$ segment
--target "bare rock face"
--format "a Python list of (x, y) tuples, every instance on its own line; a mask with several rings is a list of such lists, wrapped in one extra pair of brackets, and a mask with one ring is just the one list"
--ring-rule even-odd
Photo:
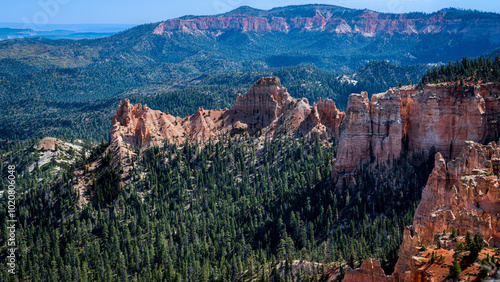
[(106, 153), (112, 153), (113, 157), (112, 166), (121, 171), (121, 187), (125, 187), (133, 167), (133, 159), (137, 152), (153, 146), (161, 146), (165, 144), (183, 145), (186, 141), (204, 143), (210, 140), (217, 141), (222, 137), (230, 135), (235, 136), (254, 136), (259, 137), (264, 135), (272, 137), (283, 136), (293, 136), (300, 137), (318, 133), (322, 139), (338, 138), (339, 127), (345, 115), (337, 109), (334, 102), (330, 100), (321, 101), (311, 107), (306, 99), (293, 99), (277, 77), (261, 78), (248, 92), (245, 96), (238, 94), (235, 105), (231, 109), (217, 110), (206, 110), (200, 107), (193, 115), (183, 118), (175, 117), (169, 114), (140, 105), (132, 105), (128, 98), (120, 103), (112, 120), (112, 125), (110, 143)]
[[(483, 143), (498, 138), (500, 109), (500, 84), (491, 83), (465, 87), (458, 84), (427, 85), (422, 90), (412, 86), (392, 89), (386, 93), (374, 95), (370, 102), (366, 93), (350, 95), (346, 119), (341, 128), (338, 156), (334, 166), (334, 174), (341, 175), (343, 171), (345, 179), (349, 179), (349, 174), (355, 173), (360, 164), (375, 160), (379, 161), (391, 157), (390, 152), (394, 152), (394, 157), (404, 150), (429, 153), (433, 146), (438, 152), (435, 158), (435, 167), (423, 192), (422, 200), (416, 212), (413, 225), (404, 231), (403, 242), (399, 252), (399, 259), (392, 277), (398, 281), (416, 281), (420, 275), (413, 259), (418, 247), (435, 244), (435, 234), (455, 227), (462, 236), (467, 231), (474, 232), (481, 231), (490, 245), (500, 246), (500, 183), (497, 176), (500, 171), (500, 148), (494, 142), (487, 145), (481, 145), (475, 142)], [(371, 274), (373, 281), (377, 281), (376, 274)]]
[(386, 276), (381, 266), (380, 261), (376, 260), (368, 259), (362, 263), (361, 267), (357, 269), (353, 270), (351, 269), (347, 269), (344, 277), (343, 282), (371, 282), (375, 281), (386, 282), (393, 282), (398, 281), (394, 277), (390, 276)]
[(267, 127), (277, 120), (277, 118), (281, 116), (289, 105), (295, 101), (290, 95), (285, 87), (282, 86), (279, 78), (275, 77), (261, 78), (249, 91), (245, 96), (238, 95), (235, 105), (231, 108), (230, 113), (233, 117), (241, 122), (246, 122), (257, 129), (261, 129)]
[[(487, 117), (486, 101), (490, 95), (490, 91), (498, 92), (498, 86), (485, 85), (477, 86), (471, 91), (455, 85), (440, 85), (426, 86), (421, 92), (409, 93), (403, 95), (406, 104), (401, 108), (405, 113), (405, 133), (408, 137), (409, 147), (414, 151), (428, 151), (433, 146), (448, 159), (458, 156), (466, 140), (479, 141), (485, 140), (489, 128)], [(496, 105), (498, 101), (495, 96)]]
[(35, 149), (38, 150), (48, 150), (52, 151), (56, 150), (57, 146), (62, 147), (60, 146), (64, 146), (64, 142), (61, 141), (61, 140), (51, 137), (45, 137), (36, 144), (34, 146)]
[[(427, 246), (436, 245), (439, 235), (445, 230), (449, 232), (455, 227), (462, 237), (468, 231), (472, 233), (481, 232), (489, 246), (500, 247), (500, 180), (498, 176), (500, 172), (500, 146), (493, 142), (487, 145), (483, 145), (466, 140), (463, 150), (456, 159), (447, 163), (440, 153), (435, 154), (435, 166), (429, 178), (422, 195), (422, 199), (414, 217), (413, 225), (405, 229), (402, 244), (399, 251), (399, 258), (391, 281), (421, 281), (421, 271), (413, 258), (423, 245)], [(361, 270), (347, 270), (345, 281), (386, 281), (378, 278), (382, 270), (380, 266), (373, 264), (369, 260), (364, 262)]]
[(282, 86), (279, 78), (273, 77), (260, 79), (249, 91), (245, 96), (238, 95), (235, 105), (229, 110), (227, 120), (233, 128), (246, 128), (249, 133), (262, 132), (270, 135), (281, 134), (295, 134), (301, 136), (306, 136), (310, 134), (317, 133), (321, 135), (325, 139), (338, 137), (339, 128), (345, 116), (345, 114), (337, 109), (334, 101), (328, 99), (324, 101), (319, 101), (311, 107), (307, 99), (296, 99), (290, 96), (286, 88)]
[(413, 239), (416, 237), (415, 232), (413, 226), (409, 226), (405, 228), (403, 235), (403, 242), (400, 248), (398, 253), (399, 257), (396, 265), (394, 273), (391, 275), (399, 281), (404, 281), (409, 279), (409, 270), (412, 266), (413, 257), (417, 250), (421, 245), (419, 241)]
[(445, 84), (426, 85), (423, 89), (418, 89), (414, 86), (408, 86), (392, 89), (385, 93), (373, 95), (370, 102), (367, 93), (351, 94), (346, 111), (347, 115), (344, 123), (341, 128), (338, 156), (334, 166), (334, 172), (352, 174), (361, 164), (369, 161), (378, 163), (398, 156), (403, 150), (428, 153), (433, 147), (447, 159), (455, 158), (461, 151), (467, 140), (478, 142), (485, 142), (499, 137), (500, 99), (500, 84), (491, 83), (465, 87), (455, 84)]
[(414, 236), (405, 236), (400, 251), (400, 257), (395, 269), (401, 279), (410, 279), (413, 271), (411, 257), (416, 254), (416, 247), (436, 245), (435, 234), (441, 233), (446, 229), (449, 233), (453, 227), (458, 230), (459, 235), (464, 235), (468, 230), (472, 233), (481, 232), (490, 246), (500, 247), (500, 180), (497, 176), (500, 172), (500, 147), (494, 142), (484, 146), (474, 142), (467, 141), (459, 157), (447, 164), (440, 153), (436, 153), (435, 167), (428, 180), (427, 185), (423, 191), (421, 203), (417, 209), (411, 229)]
[(351, 94), (349, 98), (346, 114), (346, 119), (343, 125), (339, 143), (338, 156), (334, 166), (334, 171), (352, 173), (363, 162), (368, 160), (381, 162), (389, 160), (400, 155), (402, 147), (401, 143), (402, 137), (402, 124), (400, 111), (401, 95), (391, 90), (385, 93), (373, 95), (370, 101), (366, 92), (359, 94)]
[(148, 144), (158, 144), (167, 140), (172, 143), (179, 143), (183, 141), (185, 131), (180, 124), (180, 120), (168, 114), (149, 109), (146, 105), (132, 105), (128, 99), (125, 99), (118, 107), (115, 115), (112, 120), (111, 143), (118, 142), (125, 142), (131, 147), (142, 147)]
[(370, 114), (370, 103), (367, 92), (363, 92), (360, 94), (351, 94), (349, 97), (346, 113), (346, 118), (342, 126), (338, 151), (337, 158), (334, 165), (334, 172), (353, 172), (360, 164), (360, 160), (365, 161), (369, 159), (369, 149), (371, 145), (372, 130)]
[(266, 134), (273, 136), (282, 134), (304, 136), (317, 133), (325, 139), (338, 138), (339, 128), (346, 114), (337, 109), (334, 102), (330, 100), (320, 101), (312, 107), (306, 99), (296, 99), (292, 97), (277, 77), (267, 77), (259, 80), (248, 92), (245, 96), (239, 94), (236, 99), (236, 103), (231, 109), (219, 110), (206, 110), (199, 108), (194, 115), (183, 118), (175, 117), (169, 114), (150, 109), (145, 105), (133, 105), (126, 98), (118, 107), (112, 122), (111, 139), (111, 144), (131, 150), (138, 148), (142, 149), (152, 146), (167, 143), (181, 145), (187, 140), (203, 143), (209, 140), (215, 140), (228, 134), (235, 135), (251, 135)]
[(286, 12), (275, 9), (268, 11), (261, 11), (254, 15), (247, 15), (243, 10), (241, 14), (233, 14), (208, 17), (195, 17), (180, 19), (172, 19), (161, 23), (154, 29), (154, 34), (158, 35), (169, 34), (174, 32), (191, 33), (211, 33), (216, 35), (226, 31), (249, 32), (257, 32), (261, 33), (276, 32), (287, 33), (292, 31), (305, 32), (318, 31), (339, 34), (360, 34), (366, 37), (371, 37), (398, 34), (408, 35), (449, 34), (460, 34), (470, 37), (487, 34), (494, 38), (500, 35), (500, 24), (495, 16), (470, 17), (465, 19), (454, 16), (448, 16), (449, 11), (442, 10), (431, 15), (419, 14), (383, 14), (368, 10), (360, 11), (324, 5), (316, 5), (312, 7), (308, 7), (309, 11), (295, 16), (285, 16)]
[(422, 90), (412, 89), (401, 91), (402, 100), (401, 109), (403, 125), (403, 134), (407, 139), (408, 150), (418, 152), (429, 152), (433, 145), (447, 160), (457, 157), (462, 150), (467, 140), (484, 143), (498, 136), (498, 118), (500, 114), (500, 83), (490, 83), (464, 87), (457, 83), (452, 84), (437, 84), (425, 86)]
[(322, 124), (326, 127), (327, 131), (329, 137), (333, 137), (338, 138), (340, 133), (340, 126), (343, 122), (345, 118), (346, 114), (344, 112), (340, 112), (336, 107), (334, 100), (327, 99), (323, 101), (320, 99), (316, 104), (315, 110), (318, 115), (318, 117)]

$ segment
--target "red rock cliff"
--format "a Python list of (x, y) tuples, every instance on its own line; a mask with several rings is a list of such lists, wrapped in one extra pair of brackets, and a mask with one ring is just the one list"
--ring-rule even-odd
[(195, 17), (169, 20), (161, 23), (154, 29), (154, 34), (160, 35), (175, 32), (193, 33), (198, 32), (210, 32), (215, 34), (226, 31), (253, 32), (283, 32), (287, 33), (291, 31), (319, 31), (340, 34), (360, 34), (367, 37), (398, 34), (414, 34), (418, 35), (433, 34), (459, 34), (470, 37), (474, 37), (478, 34), (489, 34), (493, 37), (500, 35), (500, 23), (496, 15), (478, 16), (473, 14), (466, 18), (457, 18), (452, 11), (443, 10), (432, 14), (383, 14), (368, 10), (363, 11), (330, 6), (317, 6), (315, 7), (305, 7), (306, 12), (300, 12), (295, 16), (287, 16), (286, 9), (282, 11), (278, 10), (262, 11), (254, 15), (250, 15), (244, 11), (223, 15), (207, 17)]
[(147, 144), (153, 144), (168, 140), (169, 142), (178, 143), (182, 141), (186, 132), (180, 123), (180, 119), (168, 114), (163, 113), (159, 111), (149, 109), (146, 105), (132, 105), (128, 99), (125, 99), (118, 107), (112, 121), (111, 139), (111, 143), (118, 142), (124, 142), (132, 146), (136, 146), (141, 147)]
[(238, 94), (235, 105), (230, 109), (230, 115), (241, 122), (248, 124), (256, 129), (266, 128), (272, 124), (284, 113), (288, 106), (296, 101), (291, 97), (286, 88), (282, 86), (279, 79), (271, 77), (259, 80), (249, 91), (244, 97)]
[(481, 145), (477, 143), (467, 141), (461, 154), (453, 161), (446, 163), (441, 154), (437, 153), (435, 159), (435, 167), (430, 176), (422, 195), (422, 200), (415, 214), (413, 225), (404, 238), (400, 253), (400, 258), (396, 266), (396, 272), (403, 278), (411, 278), (412, 264), (413, 260), (410, 258), (417, 252), (415, 247), (436, 245), (435, 234), (442, 233), (443, 230), (451, 230), (454, 226), (458, 231), (459, 235), (464, 235), (468, 230), (472, 233), (481, 231), (490, 246), (500, 247), (500, 181), (498, 177), (500, 170), (500, 148), (494, 141), (488, 145)]
[(498, 176), (500, 172), (500, 146), (493, 142), (487, 145), (483, 145), (467, 140), (460, 155), (454, 160), (447, 163), (439, 152), (435, 157), (435, 165), (422, 194), (422, 199), (415, 214), (413, 224), (404, 231), (403, 242), (399, 251), (399, 259), (396, 265), (394, 274), (390, 277), (382, 276), (383, 272), (379, 264), (372, 264), (370, 260), (364, 262), (361, 269), (347, 271), (345, 281), (420, 281), (421, 275), (414, 258), (421, 246), (437, 245), (437, 234), (441, 234), (445, 229), (449, 232), (455, 227), (460, 235), (464, 235), (468, 230), (472, 233), (481, 232), (485, 237), (485, 241), (491, 246), (500, 247), (500, 180)]
[(451, 85), (442, 84), (425, 87), (422, 91), (402, 93), (403, 103), (401, 107), (403, 113), (404, 133), (408, 138), (409, 148), (414, 151), (427, 151), (433, 146), (447, 158), (454, 158), (459, 154), (466, 140), (479, 142), (485, 140), (488, 136), (493, 134), (492, 130), (494, 126), (493, 121), (488, 115), (496, 117), (499, 113), (496, 108), (487, 108), (485, 103), (490, 102), (496, 105), (500, 104), (497, 96), (500, 92), (499, 85), (490, 84), (477, 86), (467, 89), (455, 84)]
[(351, 269), (347, 269), (344, 277), (343, 282), (372, 282), (376, 281), (381, 282), (394, 282), (398, 280), (392, 276), (387, 276), (384, 272), (379, 261), (370, 259), (368, 259), (362, 263), (361, 267), (357, 269), (353, 270)]
[(154, 145), (161, 145), (165, 143), (182, 144), (188, 139), (192, 141), (205, 142), (211, 139), (215, 140), (220, 137), (229, 134), (241, 134), (245, 135), (266, 134), (272, 136), (278, 134), (289, 134), (303, 136), (314, 133), (318, 133), (325, 138), (338, 137), (339, 128), (346, 114), (337, 109), (334, 102), (330, 100), (321, 101), (311, 106), (306, 99), (296, 99), (291, 97), (287, 90), (276, 77), (268, 77), (260, 80), (251, 88), (245, 96), (239, 94), (233, 107), (228, 110), (205, 110), (200, 107), (194, 115), (183, 118), (175, 117), (169, 114), (150, 109), (145, 105), (133, 105), (126, 98), (118, 107), (112, 122), (111, 145), (117, 144), (121, 147), (132, 148), (144, 148)]
[(448, 159), (456, 157), (462, 149), (466, 141), (485, 142), (498, 135), (500, 112), (500, 84), (489, 83), (465, 88), (455, 83), (428, 85), (422, 89), (418, 89), (414, 86), (408, 86), (392, 89), (385, 93), (373, 95), (371, 102), (366, 93), (350, 95), (346, 112), (347, 116), (341, 130), (338, 156), (334, 166), (334, 172), (354, 173), (360, 164), (371, 160), (382, 161), (399, 156), (400, 152), (405, 149), (415, 152), (429, 152), (433, 147)]
[(366, 92), (359, 94), (351, 94), (347, 105), (346, 118), (340, 138), (338, 153), (334, 166), (334, 171), (350, 173), (359, 167), (360, 163), (370, 159), (381, 162), (386, 161), (399, 156), (402, 148), (401, 144), (402, 136), (402, 124), (400, 110), (401, 98), (400, 94), (391, 90), (385, 93), (373, 95), (370, 101)]

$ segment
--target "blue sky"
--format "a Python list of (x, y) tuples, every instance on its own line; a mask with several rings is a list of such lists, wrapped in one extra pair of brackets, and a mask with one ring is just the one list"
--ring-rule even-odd
[(432, 12), (447, 7), (455, 7), (485, 11), (500, 12), (500, 1), (496, 0), (406, 0), (325, 0), (321, 1), (293, 0), (277, 0), (273, 1), (263, 0), (122, 0), (0, 0), (0, 22), (14, 22), (29, 23), (39, 26), (46, 24), (72, 24), (87, 23), (110, 24), (138, 24), (161, 21), (185, 15), (209, 15), (228, 11), (240, 6), (246, 5), (262, 9), (268, 9), (279, 6), (302, 4), (312, 4), (316, 3), (336, 5), (353, 8), (367, 8), (382, 12), (406, 12), (417, 11)]

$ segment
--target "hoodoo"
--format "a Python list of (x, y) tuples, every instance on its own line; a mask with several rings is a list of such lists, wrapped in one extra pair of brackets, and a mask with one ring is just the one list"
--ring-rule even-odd
[[(499, 218), (500, 208), (500, 180), (498, 176), (500, 172), (500, 148), (494, 141), (487, 145), (483, 145), (466, 140), (463, 150), (457, 158), (447, 163), (441, 154), (437, 153), (435, 157), (435, 165), (422, 194), (422, 199), (416, 211), (412, 226), (406, 228), (404, 232), (403, 241), (399, 251), (399, 257), (393, 276), (381, 276), (382, 270), (379, 263), (373, 263), (369, 260), (359, 269), (346, 271), (345, 281), (362, 281), (358, 279), (369, 279), (364, 281), (377, 281), (381, 277), (387, 281), (420, 281), (424, 270), (418, 268), (422, 262), (416, 256), (421, 246), (438, 246), (439, 235), (446, 229), (449, 233), (454, 227), (460, 236), (464, 236), (468, 231), (472, 233), (481, 232), (487, 244), (492, 247), (500, 247), (500, 222)], [(425, 273), (425, 277), (432, 278), (432, 273)], [(367, 265), (371, 266), (367, 270)]]
[(138, 105), (132, 105), (128, 99), (120, 103), (112, 120), (111, 143), (124, 142), (130, 148), (134, 147), (143, 148), (166, 143), (177, 144), (183, 144), (187, 139), (191, 141), (206, 142), (210, 139), (214, 140), (226, 135), (245, 134), (254, 135), (259, 133), (273, 136), (279, 134), (287, 134), (301, 136), (317, 133), (326, 139), (336, 137), (345, 114), (339, 111), (332, 100), (317, 101), (312, 107), (306, 99), (296, 99), (291, 96), (277, 77), (268, 77), (258, 80), (245, 96), (238, 94), (235, 105), (231, 109), (221, 110), (206, 110), (199, 108), (195, 114), (184, 118), (175, 117), (169, 114)]

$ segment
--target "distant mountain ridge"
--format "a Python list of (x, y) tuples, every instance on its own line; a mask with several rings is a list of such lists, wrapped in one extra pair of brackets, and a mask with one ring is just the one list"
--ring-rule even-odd
[(398, 34), (410, 35), (447, 34), (466, 34), (471, 37), (479, 37), (487, 34), (491, 35), (490, 39), (498, 43), (500, 39), (495, 39), (500, 33), (500, 14), (452, 9), (444, 9), (431, 14), (421, 13), (393, 14), (376, 12), (366, 9), (362, 10), (345, 8), (337, 6), (321, 5), (306, 5), (304, 6), (290, 6), (268, 10), (260, 10), (245, 6), (224, 14), (213, 16), (189, 16), (165, 21), (158, 24), (154, 31), (155, 34), (165, 34), (170, 32), (179, 31), (188, 33), (197, 32), (223, 32), (227, 31), (254, 32), (273, 32), (314, 31), (328, 32), (338, 34), (361, 34), (367, 37)]
[[(282, 7), (266, 11), (243, 7), (225, 14), (211, 17), (197, 17), (189, 16), (164, 22), (140, 25), (108, 37), (89, 40), (53, 40), (39, 37), (0, 41), (0, 102), (11, 105), (8, 109), (38, 108), (38, 111), (10, 111), (0, 116), (4, 130), (0, 130), (10, 137), (25, 138), (33, 135), (39, 130), (60, 132), (61, 127), (68, 129), (75, 125), (73, 117), (81, 114), (87, 116), (85, 123), (109, 125), (109, 118), (91, 114), (99, 111), (94, 108), (82, 108), (80, 102), (91, 102), (103, 106), (108, 99), (133, 98), (157, 92), (169, 91), (162, 103), (157, 103), (156, 108), (172, 112), (176, 109), (193, 112), (197, 109), (179, 100), (177, 96), (188, 96), (201, 103), (196, 107), (211, 105), (225, 106), (233, 102), (235, 91), (254, 81), (234, 83), (239, 75), (250, 76), (255, 71), (269, 77), (280, 68), (306, 67), (290, 76), (280, 75), (293, 94), (304, 96), (330, 98), (334, 100), (339, 108), (345, 109), (349, 89), (354, 87), (374, 93), (398, 84), (416, 83), (428, 67), (467, 57), (491, 56), (493, 50), (499, 50), (499, 14), (449, 9), (430, 14), (416, 13), (398, 15), (320, 5)], [(270, 31), (263, 32), (247, 30), (266, 30), (273, 19), (283, 27), (290, 27), (290, 32)], [(416, 30), (425, 30), (419, 33), (404, 32), (404, 22), (414, 24)], [(346, 32), (340, 34), (339, 25), (331, 33), (334, 19), (338, 22), (345, 22)], [(54, 127), (38, 126), (34, 121), (42, 118)], [(176, 29), (160, 32), (161, 26), (180, 24)], [(202, 78), (225, 74), (216, 79), (217, 83), (210, 83)], [(92, 135), (82, 125), (80, 133), (86, 136)], [(33, 130), (28, 131), (19, 126), (21, 121)], [(300, 82), (306, 76), (310, 77), (303, 87)], [(427, 30), (415, 22), (426, 22)], [(15, 115), (20, 112), (27, 113), (22, 119)], [(227, 89), (220, 89), (220, 85), (234, 85)], [(293, 86), (287, 83), (291, 80), (295, 81)], [(175, 92), (186, 88), (190, 91)], [(63, 124), (59, 117), (68, 121)], [(106, 132), (103, 125), (100, 132)]]
[[(275, 8), (267, 11), (244, 6), (224, 14), (213, 16), (187, 16), (162, 22), (140, 25), (108, 37), (82, 41), (54, 41), (36, 38), (23, 38), (0, 43), (0, 67), (2, 59), (15, 59), (26, 65), (43, 68), (62, 67), (90, 67), (94, 69), (120, 66), (129, 67), (153, 66), (159, 64), (167, 65), (168, 73), (181, 75), (208, 72), (217, 73), (246, 69), (260, 69), (307, 64), (324, 69), (345, 73), (358, 69), (369, 61), (386, 60), (394, 64), (406, 65), (436, 63), (444, 63), (465, 57), (473, 57), (492, 52), (500, 47), (500, 14), (452, 9), (445, 9), (431, 14), (421, 13), (392, 14), (324, 5), (305, 5)], [(39, 55), (50, 49), (49, 60), (40, 65)]]
[(0, 40), (4, 40), (11, 39), (29, 37), (35, 35), (34, 31), (30, 29), (22, 29), (4, 28), (0, 28)]

